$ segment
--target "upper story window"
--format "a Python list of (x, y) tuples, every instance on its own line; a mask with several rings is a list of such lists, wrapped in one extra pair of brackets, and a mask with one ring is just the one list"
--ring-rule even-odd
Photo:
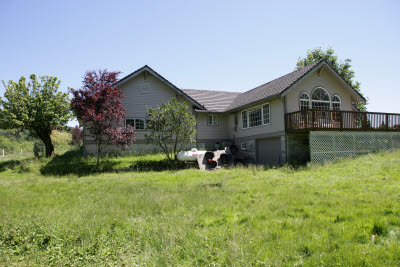
[(263, 105), (254, 107), (250, 109), (242, 111), (242, 127), (245, 128), (250, 128), (258, 126), (265, 125), (270, 123), (270, 106), (268, 103)]
[(125, 124), (126, 126), (129, 125), (135, 128), (135, 130), (145, 130), (145, 119), (137, 118), (130, 118), (125, 120)]
[(332, 109), (335, 110), (341, 110), (341, 100), (339, 96), (338, 95), (334, 95), (333, 97), (332, 95)]
[(263, 110), (263, 124), (265, 125), (270, 123), (270, 107), (269, 103), (267, 104), (265, 104), (262, 106)]
[(330, 106), (331, 102), (330, 101), (330, 97), (327, 91), (323, 88), (320, 87), (313, 90), (311, 98), (312, 109), (317, 109), (330, 110)]
[(209, 114), (208, 117), (208, 125), (212, 126), (216, 126), (219, 125), (219, 119), (218, 115)]
[(242, 127), (244, 128), (248, 128), (248, 120), (247, 111), (242, 111)]
[(302, 92), (300, 95), (300, 110), (310, 109), (310, 99), (309, 95), (305, 92)]

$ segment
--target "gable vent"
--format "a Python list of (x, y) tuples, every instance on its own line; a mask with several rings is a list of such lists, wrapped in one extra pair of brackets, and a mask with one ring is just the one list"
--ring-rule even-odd
[(139, 90), (141, 94), (149, 94), (150, 92), (150, 85), (147, 83), (142, 83), (141, 85), (140, 83)]

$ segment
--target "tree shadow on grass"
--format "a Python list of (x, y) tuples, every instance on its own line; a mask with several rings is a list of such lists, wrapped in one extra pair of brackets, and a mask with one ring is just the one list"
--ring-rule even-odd
[(161, 160), (133, 160), (132, 164), (128, 167), (116, 168), (119, 163), (118, 161), (108, 161), (104, 159), (101, 160), (100, 169), (96, 171), (95, 165), (95, 161), (89, 162), (87, 158), (82, 155), (82, 151), (76, 150), (69, 151), (61, 155), (56, 155), (46, 164), (40, 168), (40, 173), (43, 175), (48, 175), (63, 176), (73, 174), (79, 176), (84, 176), (97, 173), (107, 173), (130, 172), (164, 171), (167, 170), (177, 170), (187, 168), (183, 162), (171, 161), (165, 159)]
[(22, 160), (10, 160), (6, 161), (0, 162), (0, 172), (3, 172), (9, 169), (14, 170), (18, 167), (20, 167), (24, 164)]
[(95, 163), (88, 162), (87, 158), (82, 155), (82, 151), (78, 150), (72, 150), (64, 153), (64, 154), (55, 156), (47, 163), (40, 168), (40, 173), (47, 176), (52, 175), (61, 176), (73, 174), (79, 176), (83, 176), (91, 174), (95, 172)]
[(159, 172), (162, 171), (179, 170), (184, 169), (190, 167), (183, 162), (173, 161), (166, 159), (162, 159), (164, 160), (144, 160), (134, 161), (129, 168), (125, 168), (129, 171), (144, 172), (151, 171), (155, 171)]

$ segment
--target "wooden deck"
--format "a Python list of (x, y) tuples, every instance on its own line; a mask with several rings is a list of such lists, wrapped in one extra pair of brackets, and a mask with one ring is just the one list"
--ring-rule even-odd
[(305, 133), (311, 131), (389, 131), (400, 132), (400, 114), (389, 113), (367, 112), (345, 111), (309, 109), (285, 114), (285, 127), (287, 133)]

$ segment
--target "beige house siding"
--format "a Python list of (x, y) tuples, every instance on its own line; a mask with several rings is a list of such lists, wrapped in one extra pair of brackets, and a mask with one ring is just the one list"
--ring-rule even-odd
[(322, 87), (327, 90), (331, 99), (333, 95), (338, 95), (341, 99), (342, 110), (352, 110), (352, 102), (354, 102), (348, 89), (340, 82), (338, 80), (329, 70), (323, 70), (319, 75), (317, 70), (311, 74), (307, 78), (291, 89), (291, 91), (286, 95), (287, 111), (288, 113), (293, 112), (300, 110), (299, 105), (299, 97), (301, 92), (307, 92), (311, 99), (311, 94), (313, 90), (317, 87)]
[[(251, 136), (257, 136), (277, 132), (281, 132), (285, 130), (284, 121), (284, 104), (281, 99), (277, 99), (270, 102), (266, 101), (261, 104), (270, 103), (270, 124), (258, 126), (256, 127), (243, 129), (242, 118), (241, 110), (235, 113), (230, 116), (231, 123), (227, 123), (230, 127), (228, 131), (230, 135), (230, 138), (234, 139), (239, 138)], [(234, 118), (235, 114), (238, 116), (238, 126), (235, 132), (234, 127)], [(258, 105), (252, 106), (248, 108), (250, 108)]]
[(198, 113), (196, 114), (197, 122), (197, 138), (200, 139), (228, 139), (229, 137), (228, 126), (228, 116), (226, 115), (218, 115), (219, 124), (217, 125), (208, 125), (208, 114), (206, 113)]
[[(121, 100), (123, 104), (125, 109), (127, 110), (126, 114), (127, 118), (132, 117), (146, 117), (147, 106), (155, 107), (160, 105), (161, 101), (168, 101), (173, 98), (177, 95), (175, 91), (159, 80), (159, 79), (148, 73), (146, 79), (144, 78), (144, 74), (140, 74), (120, 86), (123, 91), (125, 97)], [(141, 92), (140, 86), (145, 84), (148, 86), (146, 92)]]

